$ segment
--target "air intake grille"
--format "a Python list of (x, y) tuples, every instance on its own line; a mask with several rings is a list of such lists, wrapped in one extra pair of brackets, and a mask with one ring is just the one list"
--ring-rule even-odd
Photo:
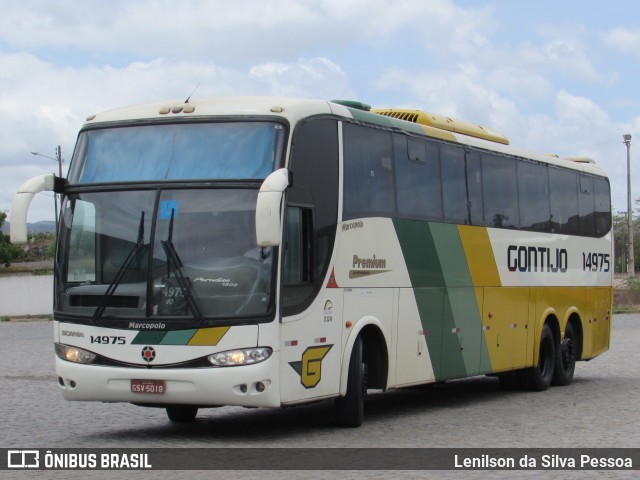
[(507, 145), (509, 144), (509, 139), (500, 133), (482, 126), (450, 118), (446, 116), (424, 112), (419, 110), (391, 109), (372, 109), (371, 112), (380, 115), (424, 126), (474, 137)]
[(375, 113), (379, 113), (378, 114), (414, 123), (418, 123), (418, 114), (410, 112), (402, 111), (381, 111)]

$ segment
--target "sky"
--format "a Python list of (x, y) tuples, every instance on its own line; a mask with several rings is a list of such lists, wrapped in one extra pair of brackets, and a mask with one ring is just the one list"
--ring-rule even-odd
[[(640, 198), (640, 3), (636, 0), (313, 0), (43, 0), (0, 0), (0, 211), (10, 211), (13, 195), (22, 182), (36, 175), (56, 172), (55, 147), (61, 146), (65, 174), (79, 130), (88, 115), (122, 106), (187, 97), (196, 89), (194, 96), (269, 95), (358, 100), (378, 108), (403, 107), (446, 115), (496, 129), (506, 135), (514, 146), (562, 156), (590, 156), (611, 176), (613, 211), (626, 211), (627, 156), (622, 134), (631, 134), (632, 198)], [(34, 198), (28, 221), (54, 220), (53, 195), (44, 192)]]

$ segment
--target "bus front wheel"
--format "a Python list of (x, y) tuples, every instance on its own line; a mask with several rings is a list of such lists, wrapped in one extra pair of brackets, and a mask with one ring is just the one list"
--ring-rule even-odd
[(338, 397), (335, 402), (336, 419), (338, 426), (349, 427), (358, 427), (362, 424), (364, 417), (364, 399), (366, 391), (366, 366), (363, 360), (363, 350), (362, 339), (359, 335), (354, 344), (350, 359), (347, 384), (347, 391), (345, 397)]
[(169, 420), (175, 423), (190, 423), (194, 421), (196, 417), (198, 411), (198, 407), (194, 406), (186, 405), (172, 405), (166, 407), (166, 410)]

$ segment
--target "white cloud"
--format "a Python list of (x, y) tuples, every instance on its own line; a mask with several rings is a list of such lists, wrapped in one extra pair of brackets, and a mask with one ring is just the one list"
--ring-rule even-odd
[(545, 57), (545, 63), (552, 67), (553, 69), (566, 75), (577, 76), (593, 81), (601, 81), (606, 79), (592, 63), (589, 57), (584, 50), (583, 46), (567, 40), (554, 40), (544, 46), (543, 50)]
[(196, 0), (176, 2), (164, 0), (113, 0), (109, 2), (93, 0), (59, 0), (54, 3), (43, 0), (24, 0), (5, 10), (0, 18), (0, 30), (6, 43), (16, 49), (77, 49), (89, 52), (123, 52), (148, 59), (160, 57), (187, 60), (202, 60), (246, 65), (266, 60), (290, 60), (305, 56), (310, 49), (338, 48), (348, 42), (359, 41), (377, 45), (396, 36), (403, 39), (408, 35), (419, 40), (423, 48), (444, 53), (470, 54), (489, 43), (484, 35), (491, 21), (490, 8), (474, 9), (457, 7), (451, 0), (308, 0), (299, 1), (281, 0), (244, 0), (240, 3), (223, 0)]
[[(318, 96), (322, 98), (351, 97), (347, 75), (335, 64), (325, 58), (302, 60), (293, 63), (261, 64), (247, 72), (220, 67), (210, 64), (184, 61), (176, 62), (160, 59), (147, 62), (135, 62), (123, 68), (89, 66), (76, 68), (55, 66), (28, 54), (0, 54), (0, 125), (0, 138), (3, 148), (0, 152), (0, 209), (9, 210), (14, 192), (22, 182), (31, 176), (57, 171), (55, 163), (42, 157), (30, 155), (30, 151), (35, 150), (45, 155), (53, 156), (56, 145), (62, 145), (63, 158), (70, 160), (78, 131), (87, 115), (120, 106), (170, 98), (186, 98), (199, 83), (195, 96), (261, 95), (287, 95)], [(30, 221), (51, 217), (52, 208), (38, 195), (30, 214)]]
[[(53, 171), (55, 164), (27, 153), (33, 148), (51, 156), (56, 145), (62, 145), (65, 158), (70, 157), (77, 131), (88, 114), (118, 106), (168, 98), (186, 98), (199, 83), (195, 96), (271, 94), (326, 98), (357, 98), (366, 93), (368, 103), (416, 107), (490, 126), (508, 135), (516, 146), (565, 154), (590, 154), (600, 161), (620, 155), (618, 137), (627, 130), (640, 140), (640, 117), (626, 123), (615, 120), (596, 89), (608, 84), (616, 73), (600, 67), (594, 46), (601, 48), (602, 35), (576, 24), (533, 26), (526, 23), (526, 14), (506, 19), (490, 5), (467, 9), (451, 0), (244, 0), (235, 3), (224, 0), (137, 0), (82, 0), (24, 0), (5, 6), (0, 21), (0, 137), (0, 209), (8, 209), (14, 189), (29, 175)], [(614, 28), (604, 36), (607, 47), (633, 54), (640, 52), (640, 29)], [(501, 22), (522, 26), (522, 33), (499, 43), (491, 35), (502, 32)], [(611, 161), (612, 177), (617, 179), (619, 164)]]
[(382, 74), (375, 85), (381, 89), (391, 89), (408, 93), (415, 98), (425, 111), (446, 115), (501, 130), (504, 125), (513, 123), (510, 120), (518, 110), (512, 100), (504, 96), (487, 84), (486, 79), (481, 71), (475, 66), (471, 64), (462, 64), (449, 71), (428, 71), (416, 73), (396, 68), (387, 70)]
[(494, 70), (487, 73), (487, 83), (497, 90), (515, 100), (520, 104), (532, 106), (536, 102), (543, 101), (548, 98), (553, 94), (553, 86), (549, 79), (539, 72), (535, 70), (509, 64), (501, 66)]
[(604, 42), (608, 45), (623, 53), (627, 53), (640, 56), (640, 28), (633, 29), (622, 27), (617, 27), (608, 32), (604, 36)]
[(465, 57), (472, 56), (480, 49), (489, 44), (486, 34), (494, 29), (495, 23), (492, 18), (493, 7), (471, 8), (460, 7), (450, 0), (398, 0), (394, 1), (382, 0), (332, 0), (324, 3), (327, 17), (337, 17), (339, 29), (346, 28), (354, 36), (367, 40), (375, 44), (381, 44), (389, 41), (392, 37), (397, 36), (409, 42), (416, 42), (416, 46), (445, 56), (452, 53)]
[[(397, 68), (386, 69), (375, 82), (379, 89), (401, 92), (406, 101), (402, 104), (392, 106), (417, 108), (492, 127), (506, 135), (514, 146), (544, 153), (551, 153), (563, 156), (590, 156), (611, 176), (613, 204), (618, 210), (625, 205), (625, 191), (615, 185), (625, 185), (626, 167), (624, 152), (621, 142), (623, 132), (637, 134), (640, 140), (640, 115), (632, 125), (625, 125), (615, 121), (601, 105), (589, 98), (573, 94), (563, 89), (555, 91), (549, 81), (540, 76), (529, 77), (522, 71), (506, 68), (486, 73), (476, 65), (465, 64), (446, 71), (422, 71), (417, 73)], [(532, 105), (536, 97), (540, 98), (552, 108), (547, 113), (539, 107), (533, 110)], [(530, 99), (521, 101), (516, 99), (523, 96)], [(512, 91), (520, 91), (520, 95), (513, 95)], [(536, 90), (527, 97), (530, 89)]]
[[(237, 3), (217, 0), (198, 0), (175, 2), (163, 0), (145, 0), (137, 1), (115, 0), (108, 2), (89, 0), (80, 2), (69, 0), (52, 3), (40, 0), (24, 0), (6, 11), (0, 19), (0, 29), (6, 42), (17, 49), (70, 48), (94, 52), (119, 52), (149, 58), (161, 57), (188, 60), (204, 59), (230, 62), (234, 60), (253, 61), (272, 52), (281, 55), (283, 51), (294, 52), (304, 48), (305, 44), (303, 33), (321, 29), (323, 21), (313, 2), (292, 3), (285, 0), (266, 1), (244, 0), (241, 6)], [(298, 42), (291, 42), (298, 35)]]
[(267, 63), (253, 67), (249, 72), (249, 78), (258, 80), (268, 85), (270, 93), (275, 95), (307, 97), (331, 99), (336, 98), (349, 98), (355, 96), (349, 88), (347, 74), (337, 65), (325, 57), (307, 60), (301, 60), (295, 63)]

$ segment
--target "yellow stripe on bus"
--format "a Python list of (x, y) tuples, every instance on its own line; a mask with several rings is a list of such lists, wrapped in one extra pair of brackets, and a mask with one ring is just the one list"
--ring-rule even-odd
[(501, 286), (501, 283), (490, 239), (486, 228), (459, 225), (458, 230), (467, 261), (472, 280), (474, 286), (479, 286), (483, 287), (492, 286)]
[(188, 343), (188, 345), (217, 345), (231, 327), (226, 327), (219, 327), (199, 329), (191, 339)]

